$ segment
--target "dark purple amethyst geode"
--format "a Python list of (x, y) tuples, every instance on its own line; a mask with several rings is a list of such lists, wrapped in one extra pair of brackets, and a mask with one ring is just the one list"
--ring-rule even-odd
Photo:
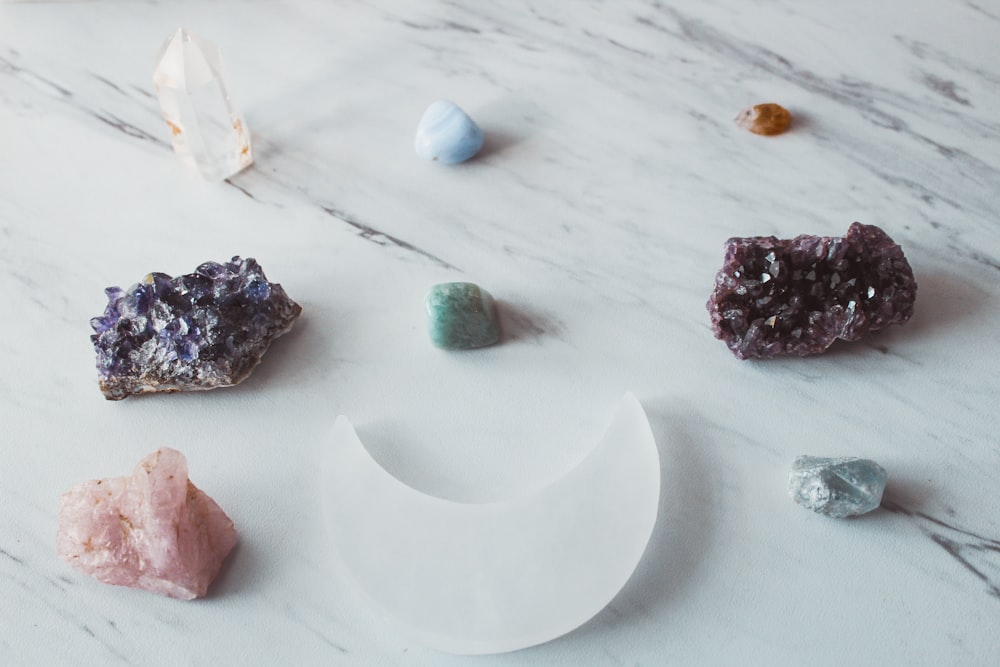
[(844, 238), (802, 235), (790, 240), (780, 240), (775, 237), (732, 238), (727, 241), (724, 265), (716, 277), (715, 288), (707, 304), (716, 337), (723, 340), (738, 359), (821, 354), (837, 339), (855, 341), (891, 325), (905, 323), (913, 313), (917, 286), (911, 268), (899, 246), (880, 227), (854, 222)]
[(209, 389), (237, 384), (248, 377), (274, 339), (290, 330), (301, 309), (278, 284), (269, 282), (258, 263), (251, 258), (234, 257), (227, 263), (205, 262), (192, 273), (173, 278), (163, 273), (152, 273), (126, 291), (116, 286), (105, 289), (109, 302), (103, 315), (92, 319), (91, 324), (96, 333), (91, 336), (97, 355), (100, 388), (108, 400), (119, 400), (133, 394)]

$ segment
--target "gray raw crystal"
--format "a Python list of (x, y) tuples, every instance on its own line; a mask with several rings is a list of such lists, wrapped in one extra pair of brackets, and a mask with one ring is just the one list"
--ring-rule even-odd
[(858, 515), (874, 510), (880, 505), (887, 479), (887, 471), (874, 461), (858, 458), (830, 458), (807, 456), (799, 456), (794, 462), (788, 485), (789, 494), (797, 504), (821, 514), (836, 518)]
[(255, 259), (235, 257), (227, 263), (205, 262), (192, 273), (175, 277), (153, 272), (126, 291), (114, 286), (106, 289), (109, 302), (103, 315), (91, 320), (101, 390), (108, 400), (118, 400), (134, 394), (209, 389), (237, 384), (249, 376), (274, 339), (289, 331), (302, 308), (290, 299), (279, 284), (269, 282)]

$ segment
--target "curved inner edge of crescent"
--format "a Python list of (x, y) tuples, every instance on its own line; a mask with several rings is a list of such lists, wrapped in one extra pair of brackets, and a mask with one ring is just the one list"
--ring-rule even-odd
[(340, 416), (335, 425), (324, 471), (324, 506), (337, 560), (369, 600), (422, 643), (446, 652), (465, 654), (498, 653), (546, 642), (574, 629), (599, 612), (625, 585), (642, 556), (655, 524), (660, 494), (660, 464), (656, 445), (645, 413), (633, 394), (624, 395), (601, 439), (579, 463), (548, 485), (532, 493), (506, 501), (468, 504), (442, 499), (415, 490), (391, 475), (370, 456), (347, 419)]

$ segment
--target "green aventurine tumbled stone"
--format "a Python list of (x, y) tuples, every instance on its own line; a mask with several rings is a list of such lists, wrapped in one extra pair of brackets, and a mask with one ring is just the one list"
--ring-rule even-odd
[(493, 298), (488, 292), (475, 284), (462, 282), (435, 284), (431, 289), (426, 300), (429, 333), (433, 344), (440, 348), (452, 350), (477, 348), (492, 345), (499, 340), (499, 329), (496, 308)]

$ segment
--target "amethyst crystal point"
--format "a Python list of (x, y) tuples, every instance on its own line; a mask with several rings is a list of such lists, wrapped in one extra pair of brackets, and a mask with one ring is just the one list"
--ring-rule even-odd
[(917, 286), (912, 271), (900, 247), (877, 226), (853, 223), (844, 238), (802, 235), (790, 240), (780, 240), (774, 237), (731, 238), (727, 241), (725, 263), (716, 276), (715, 288), (707, 304), (716, 337), (724, 341), (739, 359), (789, 355), (802, 356), (823, 353), (837, 338), (853, 342), (892, 324), (903, 323), (912, 316)]
[(302, 308), (289, 298), (280, 285), (269, 282), (255, 259), (235, 257), (228, 263), (205, 262), (192, 273), (172, 278), (164, 273), (152, 273), (126, 291), (116, 287), (105, 289), (109, 300), (104, 314), (91, 320), (101, 390), (109, 400), (118, 400), (134, 394), (209, 389), (237, 384), (248, 377), (274, 339), (289, 331)]

